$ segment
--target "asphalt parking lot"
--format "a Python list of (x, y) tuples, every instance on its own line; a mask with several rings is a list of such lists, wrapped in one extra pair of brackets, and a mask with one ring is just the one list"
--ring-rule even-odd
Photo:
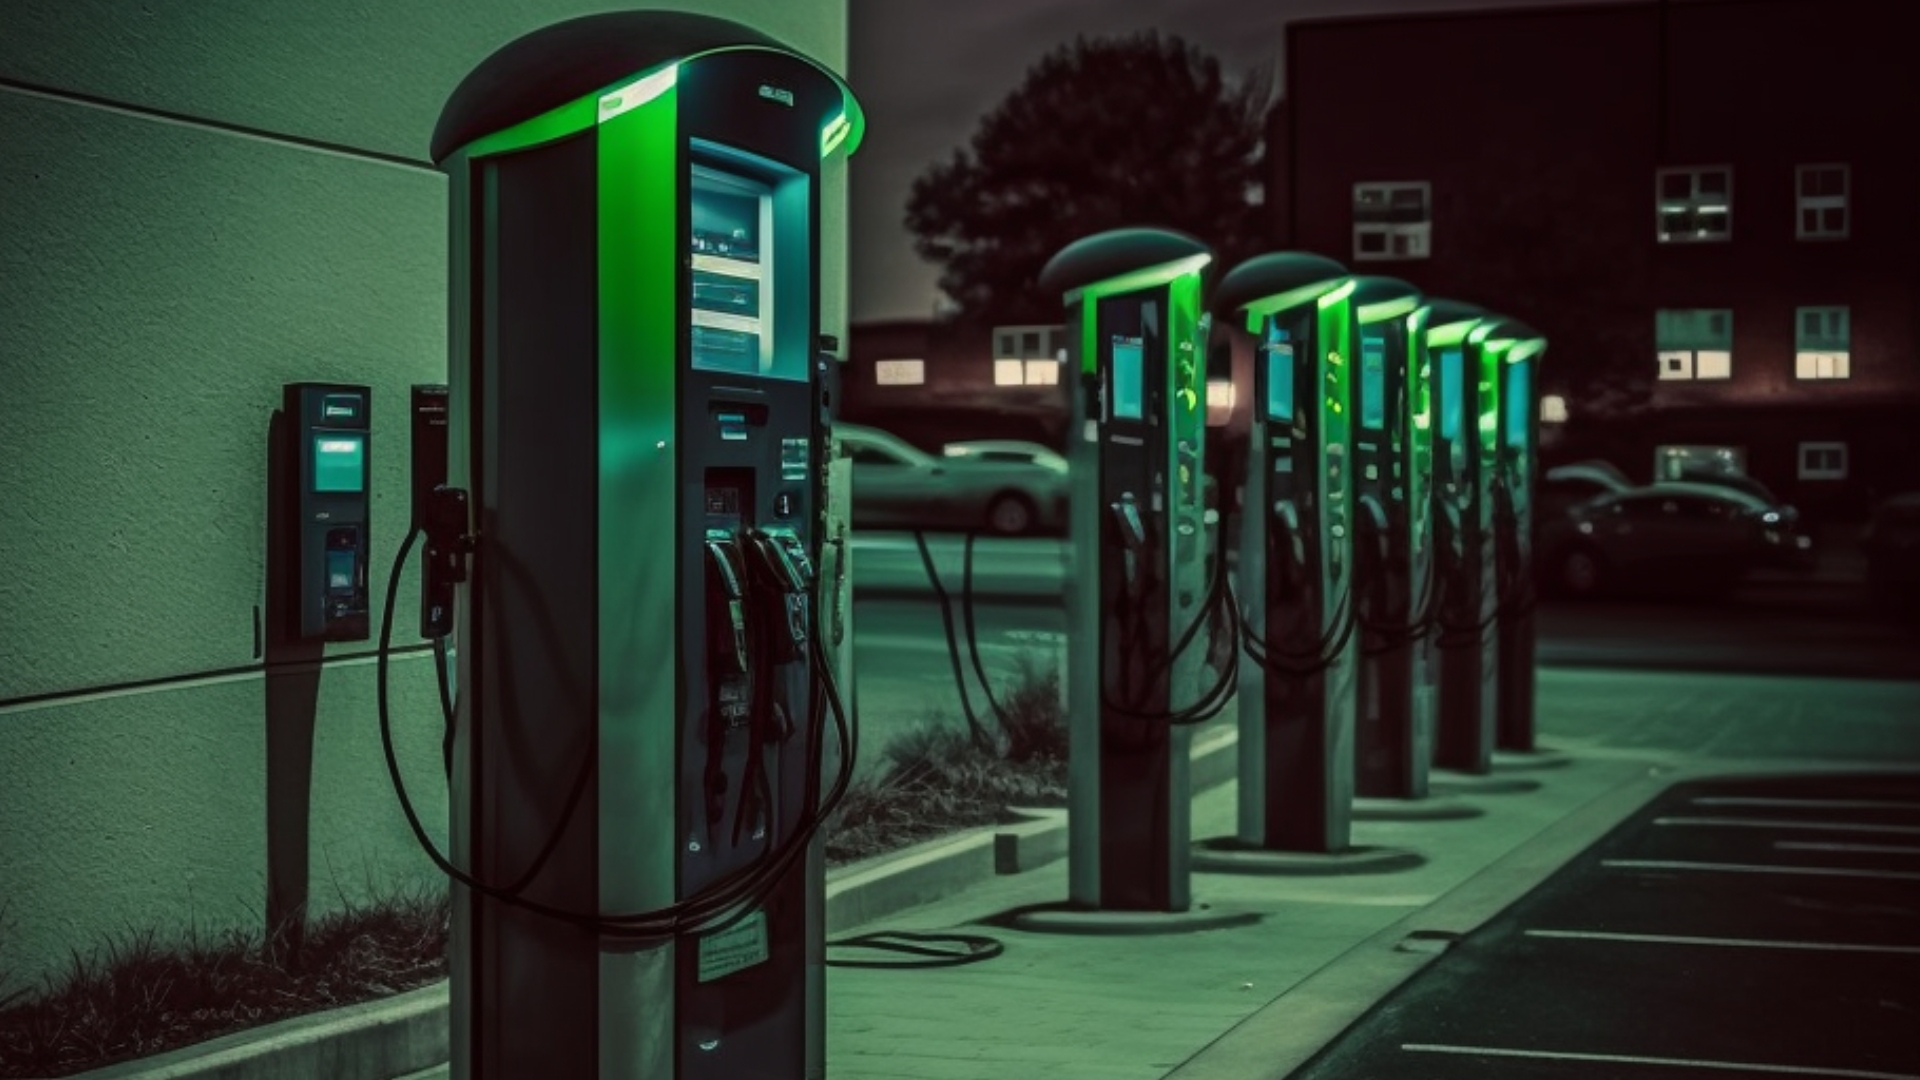
[(1793, 1076), (1896, 1080), (1920, 1077), (1920, 774), (1694, 781), (1671, 788), (1500, 916), (1465, 937), (1299, 1071), (1296, 1080), (1534, 1078)]

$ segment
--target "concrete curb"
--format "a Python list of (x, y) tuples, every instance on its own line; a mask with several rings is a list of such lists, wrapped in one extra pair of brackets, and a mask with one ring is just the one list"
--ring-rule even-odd
[[(449, 984), (443, 981), (398, 996), (281, 1021), (173, 1051), (75, 1075), (71, 1080), (387, 1080), (433, 1069), (449, 1060)], [(1065, 810), (1023, 811), (1029, 819), (1010, 825), (987, 826), (836, 869), (828, 874), (825, 912), (828, 936), (940, 899), (955, 890), (1001, 874), (1022, 872), (1066, 857), (1067, 825)], [(1193, 793), (1217, 786), (1236, 774), (1237, 730), (1221, 729), (1193, 745), (1190, 774)]]
[(221, 1037), (186, 1048), (78, 1074), (78, 1080), (330, 1080), (351, 1077), (387, 1078), (404, 1075), (447, 1060), (450, 1051), (448, 1026), (449, 984), (443, 981), (393, 997), (291, 1019)]
[[(973, 593), (973, 600), (976, 607), (984, 604), (1010, 606), (1059, 608), (1065, 605), (1064, 595), (1058, 590), (1046, 591), (990, 590), (976, 587)], [(929, 586), (914, 587), (879, 585), (856, 586), (853, 591), (853, 601), (868, 600), (921, 601), (937, 606), (938, 598)], [(958, 610), (962, 603), (960, 591), (955, 588), (949, 590), (949, 598)]]

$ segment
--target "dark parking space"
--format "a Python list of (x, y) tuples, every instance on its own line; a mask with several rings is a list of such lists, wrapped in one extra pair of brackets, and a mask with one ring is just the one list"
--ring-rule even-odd
[(1304, 1080), (1360, 1078), (1701, 1076), (1762, 1075), (1896, 1078), (1920, 1074), (1920, 774), (1699, 781), (1676, 785), (1499, 917), (1460, 941), (1294, 1076)]

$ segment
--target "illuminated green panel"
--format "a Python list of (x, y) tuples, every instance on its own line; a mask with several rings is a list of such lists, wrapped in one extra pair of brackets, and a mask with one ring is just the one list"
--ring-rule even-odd
[(1404, 397), (1408, 411), (1406, 452), (1407, 456), (1406, 490), (1411, 534), (1416, 544), (1423, 544), (1427, 535), (1430, 511), (1429, 496), (1433, 465), (1432, 396), (1432, 371), (1428, 352), (1423, 343), (1430, 309), (1422, 305), (1406, 317), (1406, 389)]
[(1197, 301), (1201, 270), (1211, 261), (1212, 255), (1203, 253), (1163, 264), (1148, 267), (1069, 291), (1063, 300), (1069, 306), (1077, 302), (1081, 303), (1082, 370), (1086, 375), (1096, 372), (1098, 356), (1097, 328), (1098, 300), (1109, 296), (1137, 291), (1186, 279), (1188, 284), (1178, 285), (1174, 291), (1190, 286)]
[[(1330, 554), (1327, 569), (1330, 584), (1346, 579), (1349, 571), (1338, 554), (1349, 550), (1353, 493), (1352, 464), (1348, 458), (1351, 441), (1351, 418), (1348, 410), (1351, 399), (1353, 326), (1350, 299), (1355, 284), (1350, 281), (1318, 298), (1319, 385), (1323, 401), (1318, 448), (1323, 467), (1320, 550)], [(1337, 618), (1340, 588), (1328, 588), (1323, 597), (1323, 618), (1331, 621)]]
[[(1473, 351), (1477, 362), (1478, 453), (1479, 457), (1478, 475), (1482, 491), (1490, 490), (1500, 449), (1500, 399), (1502, 358), (1509, 343), (1506, 339), (1481, 340)], [(1483, 514), (1491, 509), (1491, 500), (1483, 499)]]
[(1460, 345), (1467, 339), (1468, 335), (1484, 324), (1476, 320), (1464, 320), (1432, 328), (1428, 331), (1429, 347), (1434, 349)]
[(1267, 316), (1296, 308), (1309, 302), (1322, 299), (1336, 290), (1342, 290), (1341, 297), (1349, 296), (1357, 285), (1349, 278), (1337, 278), (1312, 283), (1251, 302), (1242, 308), (1247, 320), (1247, 328), (1250, 333), (1260, 334)]
[[(664, 439), (673, 431), (679, 317), (676, 284), (680, 206), (677, 160), (677, 90), (670, 88), (642, 105), (622, 112), (599, 129), (598, 226), (601, 333), (599, 345), (602, 394), (614, 400), (655, 402), (660, 413), (655, 427)], [(603, 457), (619, 448), (602, 447)]]
[(1198, 276), (1190, 275), (1175, 279), (1169, 286), (1169, 335), (1173, 345), (1172, 400), (1178, 408), (1173, 417), (1176, 438), (1184, 437), (1190, 427), (1199, 421), (1204, 394), (1201, 389), (1199, 326), (1200, 282)]
[(1363, 325), (1390, 320), (1414, 311), (1420, 304), (1418, 296), (1408, 295), (1377, 303), (1362, 305), (1357, 308), (1357, 318)]

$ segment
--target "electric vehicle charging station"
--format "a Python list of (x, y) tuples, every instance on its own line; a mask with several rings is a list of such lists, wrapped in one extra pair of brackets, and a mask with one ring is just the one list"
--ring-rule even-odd
[[(1201, 629), (1226, 591), (1224, 570), (1207, 582), (1204, 517), (1204, 366), (1210, 320), (1202, 308), (1202, 272), (1213, 256), (1202, 243), (1173, 231), (1137, 228), (1110, 231), (1078, 240), (1055, 254), (1038, 277), (1041, 289), (1064, 296), (1069, 332), (1072, 573), (1068, 576), (1068, 688), (1070, 721), (1069, 906), (1073, 911), (1030, 913), (1021, 923), (1039, 930), (1058, 926), (1087, 911), (1184, 916), (1181, 925), (1239, 917), (1195, 912), (1190, 893), (1190, 727), (1217, 713), (1232, 685), (1227, 677), (1203, 692)], [(1200, 699), (1193, 705), (1176, 704), (1192, 693)]]
[(1426, 340), (1433, 372), (1435, 459), (1434, 525), (1440, 573), (1434, 640), (1439, 669), (1439, 702), (1433, 763), (1437, 767), (1481, 775), (1490, 772), (1494, 725), (1494, 666), (1493, 625), (1496, 617), (1492, 536), (1492, 459), (1498, 423), (1498, 355), (1481, 347), (1497, 320), (1480, 307), (1438, 299), (1430, 305)]
[(1509, 320), (1501, 322), (1488, 341), (1488, 348), (1501, 356), (1497, 464), (1495, 471), (1495, 554), (1500, 585), (1499, 614), (1495, 624), (1497, 665), (1495, 747), (1502, 751), (1537, 753), (1535, 734), (1535, 613), (1532, 494), (1537, 475), (1538, 425), (1537, 367), (1546, 347), (1546, 339), (1527, 327)]
[(1431, 481), (1430, 402), (1424, 333), (1428, 312), (1416, 287), (1391, 277), (1356, 278), (1353, 298), (1358, 367), (1353, 385), (1354, 469), (1357, 509), (1355, 590), (1360, 642), (1356, 713), (1356, 795), (1361, 798), (1414, 799), (1426, 797), (1433, 739), (1431, 683), (1418, 642), (1424, 636), (1433, 577), (1429, 489)]
[[(447, 479), (427, 512), (427, 590), (455, 583), (450, 629), (458, 647), (449, 858), (434, 857), (455, 880), (450, 1031), (453, 1077), (694, 1078), (824, 1075), (823, 869), (814, 833), (850, 775), (852, 747), (823, 652), (815, 567), (821, 565), (827, 408), (821, 389), (819, 186), (825, 159), (856, 147), (864, 124), (852, 92), (834, 73), (754, 29), (687, 13), (622, 12), (572, 19), (507, 43), (455, 89), (433, 134), (432, 157), (449, 178), (451, 261)], [(840, 730), (839, 776), (827, 792), (821, 775), (829, 713)]]
[(1236, 836), (1202, 845), (1195, 863), (1207, 869), (1273, 871), (1313, 866), (1319, 856), (1355, 857), (1348, 864), (1361, 869), (1376, 853), (1355, 851), (1350, 843), (1354, 789), (1355, 611), (1353, 594), (1355, 511), (1351, 426), (1355, 282), (1340, 263), (1308, 253), (1282, 252), (1256, 256), (1227, 273), (1216, 287), (1213, 309), (1221, 320), (1251, 335), (1255, 344), (1253, 419), (1247, 454), (1238, 567), (1242, 648), (1254, 662), (1239, 668), (1239, 804)]

